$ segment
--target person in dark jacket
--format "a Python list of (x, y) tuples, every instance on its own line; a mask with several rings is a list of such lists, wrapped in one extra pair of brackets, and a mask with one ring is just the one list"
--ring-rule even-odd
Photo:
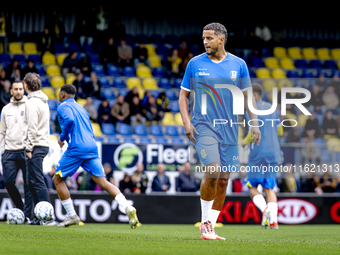
[(164, 192), (170, 189), (171, 185), (169, 179), (169, 177), (165, 175), (165, 169), (164, 164), (160, 163), (158, 165), (158, 173), (154, 178), (152, 184), (152, 191), (157, 192)]

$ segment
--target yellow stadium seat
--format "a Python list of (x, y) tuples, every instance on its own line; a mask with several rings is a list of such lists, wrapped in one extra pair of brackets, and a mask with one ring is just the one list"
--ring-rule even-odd
[(288, 54), (290, 58), (295, 59), (301, 59), (302, 57), (301, 53), (301, 49), (298, 47), (292, 47), (288, 48)]
[(176, 113), (175, 115), (175, 119), (174, 119), (177, 125), (179, 125), (183, 126), (183, 121), (180, 113)]
[(49, 100), (51, 100), (55, 99), (54, 91), (53, 88), (49, 87), (42, 87), (42, 92), (46, 94)]
[(264, 62), (266, 67), (269, 68), (277, 68), (279, 67), (279, 63), (277, 59), (273, 57), (269, 57), (265, 58)]
[(101, 136), (103, 135), (101, 129), (100, 125), (97, 123), (91, 123), (92, 125), (93, 131), (95, 136)]
[(136, 70), (136, 75), (141, 78), (152, 77), (151, 70), (149, 67), (145, 66), (138, 66)]
[(151, 77), (149, 77), (144, 79), (143, 80), (143, 86), (145, 89), (152, 90), (157, 90), (158, 88), (158, 87), (157, 83), (155, 79)]
[(316, 51), (317, 55), (319, 59), (323, 59), (327, 60), (331, 59), (330, 52), (328, 48), (318, 48)]
[(66, 57), (68, 56), (68, 53), (61, 53), (57, 55), (57, 64), (60, 66), (62, 66)]
[(29, 54), (38, 54), (37, 46), (36, 43), (30, 42), (26, 42), (28, 43), (24, 43), (23, 47), (24, 49), (24, 53)]
[(329, 138), (327, 141), (327, 146), (328, 150), (333, 151), (339, 152), (340, 150), (340, 139), (338, 138)]
[(60, 76), (61, 74), (60, 67), (57, 65), (51, 64), (47, 66), (46, 70), (46, 74), (50, 76)]
[(273, 88), (277, 86), (276, 81), (272, 79), (265, 79), (263, 82), (263, 86), (264, 90), (269, 91), (267, 92), (271, 92)]
[(78, 104), (83, 107), (87, 102), (87, 100), (86, 99), (78, 98), (77, 101)]
[[(286, 119), (292, 119), (298, 121), (297, 116), (294, 114), (288, 111), (286, 113)], [(296, 123), (291, 123), (294, 124)]]
[(47, 65), (54, 64), (54, 65), (56, 64), (56, 60), (55, 55), (54, 55), (48, 51), (46, 51), (42, 58), (42, 63)]
[(22, 54), (23, 52), (21, 43), (17, 42), (13, 42), (9, 43), (9, 53), (14, 54)]
[(295, 69), (294, 62), (293, 63), (292, 59), (288, 58), (284, 57), (286, 58), (282, 58), (280, 63), (282, 68), (287, 69)]
[(147, 49), (148, 55), (149, 57), (155, 55), (156, 55), (156, 53), (155, 48), (153, 44), (145, 44), (145, 48)]
[(286, 78), (286, 75), (284, 70), (280, 68), (275, 68), (272, 72), (272, 77), (275, 78)]
[(259, 78), (271, 78), (271, 76), (269, 70), (270, 69), (264, 68), (258, 68), (256, 71), (256, 77)]
[(280, 91), (282, 87), (293, 87), (293, 86), (292, 82), (288, 79), (279, 79), (278, 84), (279, 89)]
[(274, 47), (273, 51), (274, 57), (279, 58), (283, 58), (287, 57), (287, 50), (283, 47)]
[(306, 122), (309, 118), (309, 116), (301, 113), (298, 117), (298, 122), (297, 126), (304, 127), (305, 127), (306, 123)]
[(331, 49), (331, 55), (333, 59), (340, 59), (340, 48), (335, 48), (337, 49)]
[(303, 57), (307, 59), (316, 59), (315, 49), (311, 47), (306, 47), (308, 48), (303, 48), (302, 51)]
[(176, 124), (174, 120), (173, 114), (169, 112), (167, 112), (164, 114), (164, 118), (162, 120), (162, 124), (165, 125), (174, 125)]
[(145, 92), (146, 91), (142, 88), (138, 88), (138, 95), (141, 101), (143, 99)]
[(64, 85), (65, 83), (65, 81), (63, 77), (61, 76), (56, 76), (58, 75), (54, 76), (51, 79), (51, 86), (54, 87), (60, 87)]
[(149, 58), (151, 68), (160, 67), (162, 66), (160, 57), (156, 55), (152, 55), (154, 56), (149, 56), (149, 57), (148, 60)]
[(135, 77), (131, 77), (129, 78), (128, 78), (126, 82), (127, 88), (132, 89), (133, 87), (137, 87), (139, 88), (143, 87), (141, 85), (141, 80), (139, 78)]
[(76, 76), (72, 73), (71, 72), (72, 75), (67, 74), (66, 83), (69, 84), (74, 84), (72, 83), (76, 80)]

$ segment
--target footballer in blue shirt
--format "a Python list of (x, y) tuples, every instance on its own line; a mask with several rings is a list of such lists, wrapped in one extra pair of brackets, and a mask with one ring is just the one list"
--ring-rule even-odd
[(107, 181), (101, 161), (99, 157), (98, 150), (89, 115), (86, 110), (75, 101), (76, 87), (70, 84), (65, 84), (60, 88), (59, 98), (60, 102), (57, 108), (59, 122), (62, 132), (58, 141), (61, 149), (67, 141), (68, 147), (62, 156), (57, 166), (53, 180), (55, 186), (61, 202), (67, 213), (67, 218), (57, 226), (61, 227), (65, 227), (78, 224), (80, 220), (74, 209), (70, 194), (65, 184), (65, 179), (75, 174), (80, 167), (91, 174), (93, 179), (101, 189), (105, 190), (116, 200), (118, 204), (124, 208), (127, 215), (128, 215), (131, 228), (136, 228), (138, 221), (135, 208), (131, 206), (119, 189), (111, 183)]
[[(248, 70), (245, 61), (224, 50), (227, 38), (227, 29), (220, 23), (210, 23), (203, 28), (203, 42), (206, 52), (191, 59), (188, 64), (182, 81), (179, 102), (179, 106), (186, 134), (194, 144), (204, 169), (205, 175), (201, 183), (201, 204), (202, 214), (200, 230), (202, 239), (211, 240), (226, 240), (215, 234), (214, 227), (224, 202), (230, 172), (239, 169), (238, 142), (238, 131), (237, 116), (235, 112), (237, 103), (248, 100), (247, 88), (251, 86)], [(261, 139), (261, 134), (258, 128), (253, 128), (251, 132), (258, 145)], [(257, 119), (256, 115), (250, 112), (247, 104), (241, 104), (242, 112), (245, 107), (252, 119)], [(189, 117), (189, 96), (194, 101), (191, 119)], [(252, 100), (254, 106), (256, 104), (252, 94)], [(252, 124), (257, 127), (257, 120)]]
[[(278, 229), (277, 214), (278, 209), (277, 204), (277, 198), (273, 190), (276, 184), (276, 175), (279, 170), (279, 163), (283, 161), (278, 137), (283, 135), (283, 129), (278, 112), (275, 110), (274, 112), (268, 115), (259, 115), (258, 117), (261, 123), (260, 126), (260, 130), (262, 134), (262, 140), (260, 146), (254, 146), (250, 133), (241, 141), (241, 145), (244, 146), (250, 143), (250, 148), (249, 161), (247, 169), (247, 185), (249, 188), (249, 193), (254, 203), (262, 212), (262, 227), (265, 228)], [(256, 104), (258, 110), (267, 110), (271, 108), (271, 104), (261, 100), (263, 90), (260, 84), (253, 83), (252, 88)], [(258, 185), (262, 185), (266, 194), (267, 203), (262, 195), (257, 188)], [(247, 121), (249, 120), (250, 116), (246, 114)]]

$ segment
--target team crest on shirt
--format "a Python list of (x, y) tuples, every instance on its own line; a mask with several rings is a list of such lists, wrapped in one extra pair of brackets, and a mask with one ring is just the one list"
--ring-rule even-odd
[(207, 155), (204, 149), (203, 150), (202, 148), (201, 153), (202, 158), (206, 158)]
[(236, 81), (237, 77), (237, 71), (230, 71), (231, 80), (234, 81)]

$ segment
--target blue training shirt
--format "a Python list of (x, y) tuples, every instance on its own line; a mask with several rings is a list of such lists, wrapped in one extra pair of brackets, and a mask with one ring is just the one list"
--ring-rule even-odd
[(94, 158), (98, 157), (98, 150), (95, 139), (89, 115), (86, 110), (77, 103), (73, 98), (69, 98), (58, 104), (57, 110), (59, 123), (61, 127), (62, 131), (60, 138), (61, 141), (67, 141), (68, 145), (67, 152), (74, 157), (87, 159), (90, 158)]
[[(251, 151), (249, 157), (249, 164), (272, 163), (280, 163), (283, 161), (282, 157), (277, 128), (277, 126), (280, 126), (281, 124), (280, 118), (278, 113), (275, 109), (275, 111), (269, 115), (258, 115), (259, 125), (263, 126), (259, 127), (261, 134), (261, 141), (259, 146), (255, 145), (254, 142), (250, 144), (250, 149)], [(262, 101), (258, 101), (256, 104), (258, 110), (267, 110), (271, 108), (271, 104), (267, 102)], [(249, 116), (247, 112), (246, 115), (247, 123), (249, 120)], [(275, 119), (279, 121), (270, 121)]]
[[(248, 69), (245, 61), (228, 52), (227, 55), (221, 62), (214, 62), (204, 53), (191, 59), (188, 64), (182, 82), (181, 89), (188, 91), (195, 91), (193, 111), (191, 122), (196, 129), (200, 136), (211, 136), (218, 140), (221, 144), (238, 145), (238, 130), (237, 119), (237, 115), (233, 115), (233, 96), (229, 89), (225, 88), (217, 88), (215, 84), (226, 84), (238, 87), (241, 91), (251, 86)], [(206, 115), (202, 109), (202, 99), (204, 95), (206, 102)], [(218, 122), (227, 124), (214, 124), (214, 120), (224, 120)]]

